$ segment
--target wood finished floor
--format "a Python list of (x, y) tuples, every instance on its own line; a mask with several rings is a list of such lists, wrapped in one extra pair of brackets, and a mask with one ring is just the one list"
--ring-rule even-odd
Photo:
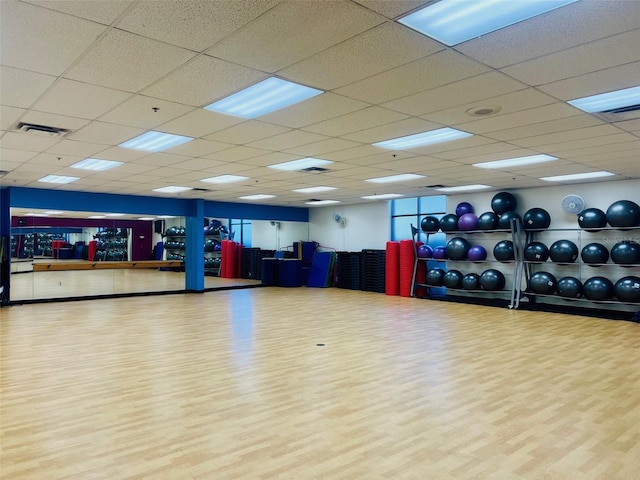
[(0, 309), (1, 437), (0, 478), (16, 480), (95, 479), (361, 479), (640, 480), (640, 325), (635, 323), (402, 298), (342, 289), (273, 288), (20, 306)]

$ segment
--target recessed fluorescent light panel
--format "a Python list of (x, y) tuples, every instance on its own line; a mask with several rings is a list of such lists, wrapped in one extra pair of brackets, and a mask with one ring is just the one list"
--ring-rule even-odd
[(153, 189), (153, 191), (163, 193), (178, 193), (190, 190), (192, 190), (193, 189), (189, 187), (173, 186), (167, 186), (165, 187), (164, 187)]
[(97, 171), (102, 171), (107, 170), (121, 165), (125, 162), (104, 160), (91, 158), (88, 158), (69, 166), (72, 168)]
[(272, 77), (209, 105), (203, 108), (208, 110), (244, 118), (254, 118), (289, 106), (323, 93), (323, 91), (277, 78)]
[(92, 216), (87, 217), (90, 219), (102, 219), (106, 218), (105, 216), (101, 215), (94, 215)]
[(175, 218), (175, 216), (171, 215), (158, 215), (157, 218), (160, 219), (166, 219)]
[(439, 129), (411, 135), (394, 139), (373, 143), (374, 146), (394, 150), (400, 150), (420, 147), (422, 146), (461, 139), (473, 136), (471, 133), (465, 132), (451, 128), (447, 127)]
[(64, 211), (54, 210), (51, 210), (43, 212), (48, 215), (51, 214), (61, 214), (65, 213)]
[(479, 190), (489, 188), (491, 188), (491, 186), (480, 184), (474, 184), (470, 185), (465, 185), (461, 186), (449, 187), (436, 188), (435, 190), (447, 193), (461, 192), (466, 191)]
[(297, 189), (292, 190), (292, 191), (300, 193), (315, 193), (334, 190), (338, 188), (334, 187), (324, 186), (315, 186), (317, 187), (312, 187)]
[(401, 174), (397, 175), (368, 179), (364, 181), (374, 183), (390, 183), (406, 181), (419, 179), (425, 177), (424, 175), (412, 174)]
[(539, 178), (542, 180), (552, 182), (559, 182), (576, 180), (580, 180), (612, 176), (616, 174), (606, 171), (598, 171), (596, 172), (590, 172), (586, 173), (572, 174), (556, 176), (545, 177)]
[(315, 201), (311, 201), (305, 202), (305, 204), (312, 205), (324, 205), (340, 203), (340, 201), (334, 200), (317, 200)]
[(202, 179), (200, 181), (208, 183), (216, 183), (220, 184), (225, 183), (231, 183), (246, 180), (250, 178), (245, 176), (231, 175), (222, 175), (219, 176)]
[(109, 217), (120, 217), (126, 215), (122, 213), (107, 213), (106, 216)]
[(239, 197), (240, 199), (251, 200), (261, 200), (265, 199), (274, 198), (275, 196), (276, 195), (262, 194), (254, 194), (256, 195), (243, 196)]
[(149, 221), (155, 220), (155, 217), (141, 217), (136, 220)]
[(326, 166), (335, 162), (331, 162), (333, 161), (318, 159), (309, 157), (303, 159), (287, 162), (271, 165), (267, 167), (280, 170), (291, 171), (303, 170), (309, 168)]
[(37, 180), (40, 182), (50, 183), (63, 184), (71, 183), (80, 179), (80, 177), (63, 176), (55, 175), (48, 175)]
[(388, 194), (384, 194), (374, 195), (364, 196), (360, 197), (363, 199), (372, 200), (380, 200), (391, 199), (401, 197), (405, 195), (399, 194), (390, 193)]
[(441, 0), (402, 18), (399, 22), (450, 47), (466, 41), (575, 2), (578, 0)]
[(25, 213), (24, 216), (37, 217), (48, 217), (48, 214), (42, 213), (33, 213), (29, 212), (31, 213)]
[(183, 144), (194, 139), (191, 137), (178, 135), (154, 131), (150, 131), (118, 145), (120, 147), (140, 150), (152, 152), (158, 152)]
[(557, 160), (559, 158), (544, 154), (536, 155), (500, 160), (472, 164), (476, 167), (488, 169), (497, 169), (513, 167), (517, 167), (534, 164)]
[(605, 112), (631, 106), (640, 105), (640, 86), (625, 89), (591, 96), (568, 101), (568, 103), (588, 113)]

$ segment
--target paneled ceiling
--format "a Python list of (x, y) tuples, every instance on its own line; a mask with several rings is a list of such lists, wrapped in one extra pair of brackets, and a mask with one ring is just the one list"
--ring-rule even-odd
[[(605, 170), (615, 173), (614, 179), (640, 178), (640, 119), (608, 123), (569, 105), (567, 100), (640, 84), (640, 2), (636, 0), (584, 0), (449, 48), (398, 23), (399, 18), (429, 2), (412, 0), (133, 0), (1, 0), (0, 169), (5, 172), (0, 185), (242, 202), (238, 197), (253, 194), (276, 195), (262, 204), (303, 206), (310, 197), (351, 203), (365, 203), (361, 196), (390, 193), (418, 196), (435, 194), (434, 185), (454, 186), (481, 182), (497, 189), (548, 186), (538, 177)], [(319, 89), (326, 92), (296, 105), (250, 120), (207, 111), (202, 107), (270, 76), (275, 76)], [(445, 126), (475, 134), (468, 138), (410, 150), (390, 151), (370, 144)], [(160, 153), (147, 153), (116, 146), (150, 129), (194, 137), (193, 141)], [(557, 156), (556, 162), (498, 171), (480, 169), (470, 164), (541, 153)], [(334, 162), (324, 173), (282, 172), (267, 165), (312, 156)], [(103, 172), (79, 171), (68, 166), (88, 157), (125, 162), (122, 166)], [(19, 121), (70, 129), (70, 133), (60, 138), (15, 131)], [(426, 178), (387, 185), (371, 184), (366, 179), (402, 173), (422, 174)], [(227, 185), (204, 184), (201, 179), (224, 174), (245, 175), (249, 180)], [(46, 174), (79, 176), (80, 181), (58, 186), (37, 181)], [(156, 193), (151, 190), (170, 185), (204, 189), (175, 194)], [(321, 185), (338, 189), (306, 195), (292, 190)], [(483, 118), (467, 112), (488, 106), (500, 111)]]

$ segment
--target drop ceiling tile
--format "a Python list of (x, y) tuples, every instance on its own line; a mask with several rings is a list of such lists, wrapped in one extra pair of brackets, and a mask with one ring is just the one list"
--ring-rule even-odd
[(259, 148), (274, 151), (280, 151), (315, 142), (318, 142), (326, 139), (329, 137), (308, 132), (297, 130), (292, 130), (292, 131), (277, 135), (271, 137), (247, 144), (249, 147)]
[(575, 129), (604, 124), (605, 123), (589, 115), (578, 115), (576, 116), (563, 118), (527, 126), (504, 129), (485, 133), (485, 136), (502, 141), (507, 141), (552, 133), (561, 132)]
[(226, 162), (231, 162), (245, 160), (249, 158), (257, 157), (269, 153), (268, 150), (261, 149), (244, 146), (235, 146), (229, 149), (213, 153), (205, 156), (205, 158), (209, 158)]
[(442, 125), (416, 118), (407, 118), (407, 119), (357, 132), (343, 136), (343, 138), (354, 141), (364, 143), (372, 143), (392, 139), (441, 128)]
[(452, 50), (445, 50), (416, 61), (335, 90), (335, 93), (370, 103), (377, 104), (386, 102), (480, 74), (486, 72), (489, 68)]
[(155, 170), (159, 176), (166, 176), (168, 171), (167, 167), (172, 167), (179, 163), (183, 162), (189, 159), (191, 157), (180, 155), (175, 155), (168, 153), (154, 153), (138, 159), (137, 159), (135, 163), (140, 164), (154, 165), (162, 168)]
[(310, 85), (327, 90), (331, 90), (354, 82), (416, 60), (444, 49), (443, 45), (397, 23), (385, 23), (373, 28), (278, 72), (279, 75), (297, 82)]
[(465, 149), (473, 147), (477, 147), (488, 144), (495, 143), (495, 141), (485, 137), (477, 135), (474, 136), (452, 141), (439, 143), (410, 149), (409, 151), (419, 155), (431, 155), (439, 158), (441, 153), (461, 149)]
[(275, 112), (260, 117), (260, 120), (270, 123), (292, 128), (298, 128), (315, 123), (330, 119), (359, 110), (369, 107), (371, 105), (345, 97), (327, 92), (316, 96), (312, 98)]
[(199, 139), (196, 139), (172, 148), (171, 153), (180, 155), (184, 155), (198, 157), (210, 154), (216, 152), (232, 148), (235, 145), (230, 144)]
[(288, 153), (294, 154), (307, 157), (321, 156), (328, 153), (353, 148), (361, 145), (359, 143), (337, 138), (332, 138), (317, 142), (284, 150)]
[(334, 0), (326, 0), (321, 2), (284, 1), (249, 24), (225, 38), (207, 51), (208, 54), (266, 72), (274, 72), (354, 36), (384, 22), (385, 18), (354, 3)]
[(0, 130), (8, 130), (12, 129), (17, 126), (18, 121), (22, 115), (27, 111), (21, 108), (17, 108), (6, 106), (0, 106)]
[[(479, 102), (470, 103), (424, 115), (420, 118), (441, 124), (453, 126), (475, 120), (489, 118), (494, 119), (504, 115), (537, 107), (551, 104), (557, 102), (557, 100), (532, 88), (527, 88), (496, 97), (489, 98)], [(480, 117), (469, 114), (466, 112), (478, 108), (494, 108), (499, 109), (496, 114)]]
[[(558, 81), (543, 85), (538, 88), (542, 91), (563, 100), (569, 100), (630, 87), (638, 86), (640, 75), (640, 62), (635, 62), (629, 64), (598, 71), (572, 78)], [(581, 112), (577, 108), (576, 112)]]
[(377, 147), (374, 152), (368, 155), (355, 158), (348, 159), (341, 162), (351, 166), (356, 165), (377, 165), (383, 163), (393, 162), (405, 159), (416, 158), (420, 156), (407, 151), (385, 151), (381, 152)]
[(555, 156), (563, 156), (563, 152), (575, 149), (591, 149), (594, 147), (608, 145), (613, 145), (629, 141), (637, 140), (638, 138), (628, 133), (620, 133), (618, 134), (608, 135), (571, 141), (557, 143), (538, 146), (537, 148)]
[(60, 141), (60, 138), (44, 136), (29, 133), (15, 132), (7, 132), (0, 140), (0, 147), (4, 149), (17, 150), (22, 150), (36, 152), (45, 150), (51, 147)]
[(601, 125), (579, 129), (572, 130), (530, 137), (522, 139), (512, 140), (511, 143), (520, 146), (534, 148), (544, 145), (591, 138), (595, 137), (620, 133), (614, 126), (606, 124), (607, 125)]
[(615, 123), (615, 126), (623, 130), (625, 130), (631, 132), (635, 132), (640, 131), (640, 119), (636, 119), (632, 120), (629, 120)]
[(290, 129), (282, 126), (270, 124), (255, 120), (249, 120), (209, 135), (203, 138), (211, 140), (239, 145), (245, 144), (290, 131)]
[(226, 2), (203, 0), (173, 0), (169, 2), (161, 2), (145, 0), (136, 4), (134, 8), (117, 24), (118, 28), (196, 51), (202, 51), (217, 42), (278, 4), (282, 0), (237, 0)]
[(355, 1), (369, 9), (379, 13), (391, 19), (394, 19), (399, 16), (409, 12), (425, 4), (425, 0), (396, 0), (392, 1), (384, 0), (357, 0)]
[(29, 108), (53, 83), (57, 77), (4, 66), (0, 66), (0, 100), (3, 105), (18, 107)]
[(81, 157), (90, 157), (106, 149), (105, 145), (91, 143), (73, 140), (63, 139), (45, 151), (49, 153), (60, 156), (67, 156), (69, 155)]
[(5, 162), (22, 163), (26, 162), (37, 155), (37, 153), (32, 151), (18, 150), (11, 149), (7, 148), (0, 148), (0, 158), (2, 166), (1, 168), (6, 170), (5, 166)]
[(185, 65), (179, 68), (141, 92), (145, 95), (160, 98), (179, 103), (200, 107), (205, 106), (217, 100), (256, 83), (267, 77), (265, 73), (205, 55), (199, 55)]
[[(250, 158), (241, 160), (239, 162), (244, 165), (257, 166), (261, 167), (275, 164), (282, 163), (289, 161), (297, 160), (301, 157), (298, 155), (294, 155), (285, 153), (277, 152), (272, 152), (265, 155)], [(252, 174), (256, 174), (253, 171)]]
[(612, 67), (640, 60), (640, 29), (592, 42), (505, 68), (501, 71), (531, 85), (541, 85), (564, 79), (583, 75), (594, 71)]
[(363, 109), (311, 125), (305, 126), (303, 130), (325, 135), (334, 136), (340, 136), (378, 126), (391, 123), (408, 118), (407, 115), (375, 106), (371, 106)]
[[(574, 148), (570, 149), (564, 149), (562, 143), (557, 156), (578, 161), (591, 155), (606, 154), (614, 161), (619, 152), (636, 151), (640, 151), (640, 143), (637, 138), (630, 135), (620, 139), (621, 134), (613, 136), (606, 136), (606, 143), (596, 146), (589, 145), (581, 142), (574, 142)], [(553, 148), (553, 146), (548, 146), (544, 148)]]
[(446, 109), (454, 106), (484, 104), (483, 100), (524, 89), (525, 85), (501, 73), (495, 71), (482, 74), (401, 98), (382, 104), (386, 108), (411, 115), (417, 116)]
[(491, 66), (499, 68), (528, 60), (633, 29), (638, 27), (637, 19), (640, 15), (640, 4), (634, 0), (621, 0), (613, 2), (604, 2), (596, 0), (583, 0), (572, 4), (469, 41), (457, 46), (456, 49)]
[(17, 1), (1, 1), (0, 10), (2, 21), (2, 28), (0, 32), (0, 45), (2, 45), (2, 64), (31, 71), (54, 75), (61, 75), (105, 30), (104, 26), (85, 20)]
[(160, 125), (155, 129), (164, 132), (188, 136), (196, 138), (204, 136), (213, 132), (218, 131), (243, 121), (243, 119), (214, 112), (202, 109), (196, 109), (180, 117)]
[(144, 151), (125, 148), (117, 147), (111, 147), (99, 152), (100, 159), (118, 161), (128, 162), (132, 162), (136, 160), (150, 154)]
[(128, 140), (143, 133), (146, 130), (96, 121), (94, 121), (79, 130), (68, 135), (69, 139), (107, 145), (116, 145)]
[(129, 93), (65, 79), (61, 79), (42, 96), (33, 106), (35, 110), (75, 117), (94, 119), (102, 115), (130, 97)]
[(131, 0), (110, 0), (107, 2), (100, 2), (98, 1), (88, 2), (72, 0), (56, 0), (55, 2), (50, 0), (25, 0), (26, 2), (43, 7), (58, 11), (59, 12), (82, 18), (106, 25), (110, 25), (127, 7), (133, 3)]
[(24, 122), (40, 125), (50, 126), (67, 129), (73, 132), (87, 125), (91, 121), (86, 119), (53, 114), (49, 113), (30, 110), (22, 117), (21, 121)]
[[(512, 158), (537, 154), (537, 152), (527, 149), (517, 147), (507, 143), (497, 142), (484, 145), (458, 149), (446, 152), (441, 152), (437, 154), (438, 158), (463, 161), (465, 163), (471, 163)], [(468, 159), (474, 159), (470, 162)]]
[(535, 124), (555, 119), (574, 116), (576, 115), (576, 109), (564, 103), (555, 103), (552, 104), (508, 114), (503, 115), (493, 116), (488, 118), (457, 125), (456, 128), (473, 133), (480, 134), (494, 131), (502, 129)]
[(343, 150), (335, 152), (328, 153), (324, 155), (324, 158), (328, 160), (339, 161), (348, 161), (354, 159), (380, 154), (381, 153), (380, 148), (369, 145), (365, 145), (357, 147)]
[(131, 92), (137, 92), (182, 65), (195, 56), (193, 52), (116, 29), (112, 29), (95, 45), (65, 74), (66, 78)]
[(127, 180), (130, 175), (148, 172), (152, 172), (158, 168), (154, 165), (131, 163), (124, 163), (124, 164), (113, 169), (101, 172), (92, 173), (91, 175), (95, 175), (106, 180)]
[[(33, 168), (35, 165), (40, 171), (42, 177), (46, 174), (43, 170), (43, 165), (49, 172), (48, 173), (67, 167), (83, 159), (82, 157), (74, 156), (68, 156), (60, 157), (54, 154), (46, 153), (40, 153), (29, 160), (29, 162), (23, 165), (23, 168)], [(74, 175), (78, 177), (82, 175)]]
[[(225, 162), (218, 160), (211, 159), (205, 158), (193, 158), (188, 160), (181, 162), (175, 165), (177, 169), (178, 168), (185, 170), (199, 170), (215, 168), (219, 167), (226, 164)], [(201, 176), (197, 178), (205, 178)]]
[[(104, 115), (100, 117), (100, 121), (111, 123), (131, 126), (146, 129), (151, 129), (163, 123), (167, 122), (187, 113), (194, 110), (194, 107), (184, 105), (155, 98), (136, 94)], [(154, 112), (154, 108), (159, 109)]]

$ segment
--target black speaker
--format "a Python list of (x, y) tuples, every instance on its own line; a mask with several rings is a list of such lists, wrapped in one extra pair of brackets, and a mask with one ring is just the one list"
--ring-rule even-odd
[(165, 221), (163, 220), (156, 220), (154, 223), (154, 232), (160, 234), (161, 234), (164, 232), (165, 226)]

